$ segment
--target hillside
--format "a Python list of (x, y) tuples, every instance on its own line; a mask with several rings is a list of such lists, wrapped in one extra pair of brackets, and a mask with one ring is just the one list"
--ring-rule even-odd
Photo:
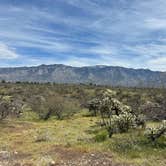
[(97, 66), (77, 67), (73, 67), (60, 64), (56, 64), (54, 65), (42, 65), (35, 67), (29, 67), (7, 68), (0, 68), (0, 80), (10, 81), (13, 82), (17, 81), (40, 82), (45, 82), (68, 83), (91, 83), (101, 85), (123, 86), (136, 87), (134, 86), (143, 87), (157, 87), (166, 86), (166, 72), (153, 71), (146, 69), (133, 69), (120, 67), (106, 66)]

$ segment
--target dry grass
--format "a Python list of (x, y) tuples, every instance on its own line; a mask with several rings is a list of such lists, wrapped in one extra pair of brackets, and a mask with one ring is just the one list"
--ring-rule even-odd
[[(81, 152), (92, 152), (97, 151), (112, 153), (116, 162), (128, 163), (136, 165), (157, 166), (165, 166), (166, 162), (165, 156), (166, 152), (165, 146), (165, 142), (163, 142), (162, 147), (156, 145), (152, 146), (149, 144), (147, 144), (142, 135), (142, 131), (137, 131), (125, 134), (117, 134), (113, 136), (113, 138), (106, 140), (102, 142), (95, 142), (93, 139), (98, 131), (102, 130), (98, 127), (96, 127), (96, 123), (98, 119), (94, 117), (87, 117), (82, 115), (85, 113), (79, 113), (74, 116), (70, 119), (66, 120), (61, 120), (59, 121), (54, 119), (46, 121), (31, 122), (21, 121), (5, 121), (0, 124), (0, 149), (5, 149), (13, 152), (17, 152), (17, 160), (22, 163), (36, 163), (42, 156), (46, 156), (51, 159), (55, 161), (59, 160), (58, 156), (56, 156), (53, 149), (57, 146), (74, 149)], [(44, 141), (36, 142), (35, 139), (36, 131), (38, 130), (48, 131), (50, 137), (49, 141)], [(151, 123), (149, 125), (155, 125), (157, 124)]]

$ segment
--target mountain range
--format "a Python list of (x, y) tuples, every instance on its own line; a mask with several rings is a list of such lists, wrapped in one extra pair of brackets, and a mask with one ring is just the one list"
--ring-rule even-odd
[(72, 83), (76, 84), (81, 83), (91, 83), (99, 85), (125, 86), (126, 87), (166, 87), (166, 72), (152, 71), (148, 69), (134, 69), (121, 67), (111, 66), (107, 66), (99, 65), (95, 66), (77, 67), (68, 66), (61, 64), (55, 64), (53, 65), (43, 65), (32, 67), (26, 67), (4, 68), (0, 68), (0, 80), (3, 80), (13, 82), (19, 81), (24, 82), (26, 81), (31, 82), (43, 82), (68, 83)]

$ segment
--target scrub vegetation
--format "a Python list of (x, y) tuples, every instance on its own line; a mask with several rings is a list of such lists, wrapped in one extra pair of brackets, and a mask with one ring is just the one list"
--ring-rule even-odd
[(160, 88), (129, 88), (105, 86), (97, 86), (92, 84), (86, 85), (59, 84), (47, 83), (43, 84), (26, 82), (8, 83), (3, 81), (0, 85), (0, 165), (7, 166), (52, 166), (57, 165), (61, 166), (65, 165), (78, 166), (99, 166), (103, 165), (114, 166), (130, 165), (137, 166), (165, 166), (166, 164), (166, 98), (166, 89)]

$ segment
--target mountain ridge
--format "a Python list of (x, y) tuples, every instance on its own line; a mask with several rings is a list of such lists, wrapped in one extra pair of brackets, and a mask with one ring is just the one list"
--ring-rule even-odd
[(36, 82), (44, 82), (67, 83), (92, 83), (100, 85), (125, 86), (128, 87), (161, 87), (166, 87), (166, 72), (160, 71), (154, 71), (147, 69), (136, 69), (128, 68), (117, 66), (111, 66), (101, 65), (91, 66), (75, 67), (62, 64), (55, 64), (47, 65), (43, 64), (38, 66), (24, 67), (6, 67), (0, 68), (0, 80), (4, 80), (12, 82), (20, 81), (25, 82), (23, 81)]
[(101, 68), (105, 67), (120, 68), (126, 69), (137, 70), (145, 70), (153, 72), (166, 73), (166, 71), (153, 70), (146, 68), (135, 68), (127, 67), (117, 66), (101, 65), (84, 66), (76, 66), (61, 64), (40, 64), (42, 65), (28, 66), (18, 66), (14, 67), (16, 66), (10, 67), (0, 67), (0, 69), (16, 69), (20, 68), (18, 69), (25, 68), (35, 68), (47, 66), (63, 66), (75, 68), (92, 68), (97, 67)]

